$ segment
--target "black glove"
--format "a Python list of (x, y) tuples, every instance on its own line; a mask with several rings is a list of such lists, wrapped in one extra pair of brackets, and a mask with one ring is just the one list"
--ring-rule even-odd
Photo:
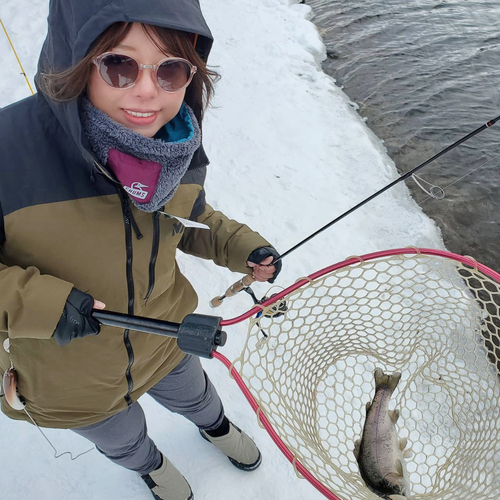
[(88, 335), (97, 335), (100, 331), (100, 322), (91, 316), (94, 303), (93, 297), (75, 288), (73, 288), (69, 295), (60, 320), (53, 335), (58, 345), (65, 346), (72, 340), (79, 337), (84, 337)]
[[(272, 247), (261, 247), (253, 251), (252, 251), (247, 260), (256, 264), (260, 264), (263, 260), (272, 255), (273, 260), (280, 256), (278, 252)], [(280, 260), (274, 264), (276, 270), (275, 271), (272, 278), (268, 280), (269, 283), (273, 283), (280, 272), (282, 268), (282, 261)]]

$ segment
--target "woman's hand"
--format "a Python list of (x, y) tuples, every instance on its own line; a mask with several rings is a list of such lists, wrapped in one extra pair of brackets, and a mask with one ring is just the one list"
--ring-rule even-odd
[(253, 251), (248, 258), (247, 262), (247, 266), (252, 269), (252, 274), (255, 279), (260, 282), (268, 281), (268, 282), (273, 283), (275, 279), (281, 270), (282, 265), (280, 260), (273, 265), (271, 265), (279, 256), (278, 252), (272, 247), (262, 247)]
[(260, 282), (264, 282), (269, 280), (273, 278), (276, 268), (274, 265), (270, 265), (274, 260), (272, 256), (270, 256), (261, 261), (259, 265), (251, 261), (247, 261), (248, 267), (252, 268), (252, 274), (255, 279)]
[(100, 301), (95, 300), (92, 296), (77, 289), (73, 288), (68, 297), (59, 322), (54, 332), (53, 337), (59, 346), (66, 346), (72, 339), (84, 337), (88, 335), (97, 335), (100, 331), (100, 322), (92, 316), (92, 308), (103, 309), (106, 305)]

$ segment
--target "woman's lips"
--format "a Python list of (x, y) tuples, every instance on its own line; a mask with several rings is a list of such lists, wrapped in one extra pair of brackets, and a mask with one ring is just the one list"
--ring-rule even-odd
[[(123, 113), (127, 121), (135, 125), (149, 125), (153, 123), (157, 118), (158, 112), (148, 111), (141, 111), (141, 112), (133, 110), (127, 110), (123, 109)], [(133, 116), (137, 114), (142, 115), (147, 115), (145, 116)], [(133, 114), (130, 113), (135, 113)]]

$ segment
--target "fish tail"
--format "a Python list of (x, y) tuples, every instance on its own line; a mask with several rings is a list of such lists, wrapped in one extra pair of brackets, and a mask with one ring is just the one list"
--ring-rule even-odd
[(395, 372), (390, 375), (385, 374), (380, 368), (377, 368), (374, 373), (375, 382), (376, 390), (383, 386), (387, 386), (392, 393), (397, 386), (400, 380), (401, 376), (401, 372)]

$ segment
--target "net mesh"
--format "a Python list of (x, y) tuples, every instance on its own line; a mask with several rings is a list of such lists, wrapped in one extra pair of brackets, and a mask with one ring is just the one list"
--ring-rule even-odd
[[(380, 368), (387, 373), (401, 371), (402, 377), (389, 406), (401, 410), (397, 425), (399, 438), (406, 437), (413, 456), (405, 460), (414, 499), (455, 500), (469, 498), (498, 500), (500, 494), (500, 284), (476, 269), (446, 258), (423, 255), (397, 255), (341, 268), (309, 283), (286, 296), (287, 313), (251, 320), (248, 337), (240, 357), (233, 363), (279, 436), (300, 462), (324, 485), (339, 497), (348, 500), (380, 499), (363, 482), (353, 453), (354, 443), (361, 436), (365, 418), (365, 404), (374, 397), (373, 369)], [(273, 314), (271, 306), (264, 313)]]

